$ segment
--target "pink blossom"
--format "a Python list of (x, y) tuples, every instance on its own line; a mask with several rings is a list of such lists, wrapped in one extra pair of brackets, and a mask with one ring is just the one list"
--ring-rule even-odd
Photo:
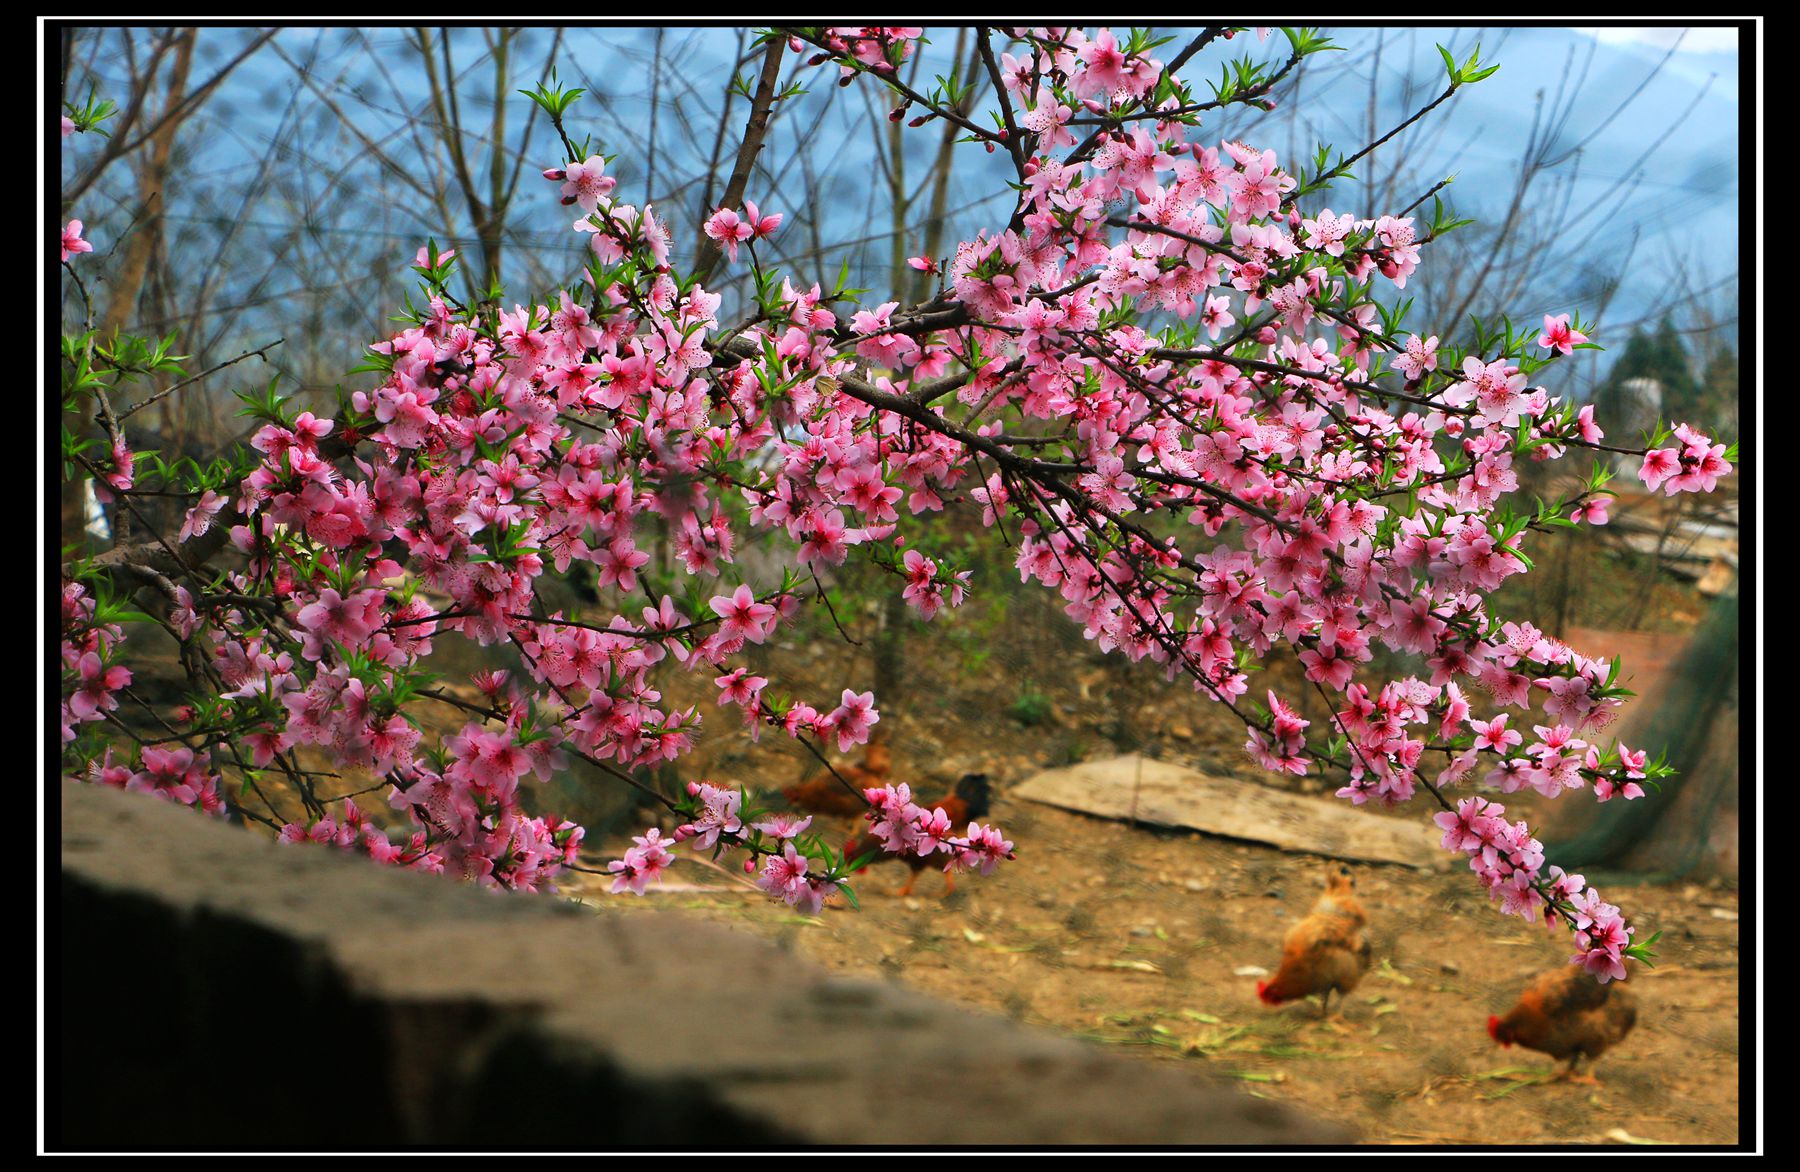
[(62, 262), (67, 263), (72, 255), (93, 251), (92, 242), (82, 239), (83, 223), (79, 220), (70, 220), (62, 231), (61, 245), (62, 249)]
[(634, 846), (626, 851), (622, 859), (609, 861), (606, 869), (616, 876), (609, 890), (615, 895), (628, 891), (641, 897), (651, 882), (659, 880), (662, 874), (674, 860), (658, 828), (650, 828), (644, 836), (633, 836)]
[(1590, 341), (1586, 335), (1572, 328), (1569, 323), (1570, 315), (1566, 313), (1553, 317), (1547, 314), (1544, 317), (1544, 331), (1538, 340), (1538, 346), (1550, 349), (1554, 349), (1565, 355), (1570, 354), (1576, 346)]
[(740, 584), (730, 597), (714, 597), (709, 604), (712, 610), (724, 620), (720, 627), (720, 635), (727, 640), (745, 639), (761, 644), (774, 624), (776, 611), (773, 606), (757, 601), (748, 585)]
[(843, 689), (841, 704), (826, 717), (826, 722), (836, 733), (840, 752), (847, 752), (853, 745), (862, 743), (867, 739), (869, 731), (880, 719), (880, 713), (874, 709), (874, 696), (872, 692), (856, 693), (850, 689)]
[(188, 510), (185, 516), (177, 538), (178, 542), (184, 542), (204, 534), (208, 531), (214, 519), (227, 502), (227, 498), (208, 488), (202, 495), (197, 504)]
[(591, 213), (596, 211), (601, 200), (609, 195), (617, 183), (613, 178), (604, 174), (605, 160), (598, 155), (581, 162), (571, 163), (561, 171), (563, 204), (577, 204), (585, 211)]

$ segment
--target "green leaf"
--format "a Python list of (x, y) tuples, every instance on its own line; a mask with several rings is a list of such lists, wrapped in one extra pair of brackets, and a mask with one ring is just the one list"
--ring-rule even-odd
[(1453, 56), (1441, 43), (1436, 46), (1445, 65), (1447, 73), (1453, 83), (1460, 81), (1457, 66)]

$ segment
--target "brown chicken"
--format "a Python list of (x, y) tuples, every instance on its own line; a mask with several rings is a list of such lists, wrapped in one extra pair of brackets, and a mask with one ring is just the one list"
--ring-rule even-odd
[[(987, 774), (972, 773), (963, 775), (951, 793), (931, 803), (927, 808), (942, 810), (957, 834), (965, 831), (969, 822), (986, 816), (989, 811), (991, 796)], [(904, 861), (912, 871), (905, 885), (896, 894), (900, 896), (910, 895), (920, 873), (927, 868), (938, 864), (941, 856), (936, 853), (929, 857), (909, 855), (903, 859), (898, 853), (888, 851), (879, 839), (869, 836), (856, 836), (845, 841), (843, 852), (846, 862), (853, 862), (864, 856), (870, 856), (870, 864), (891, 861)], [(954, 880), (951, 872), (945, 871), (945, 897), (954, 890)]]
[(860, 795), (861, 790), (887, 784), (891, 760), (885, 733), (878, 727), (870, 732), (861, 765), (845, 764), (837, 766), (837, 774), (857, 790), (854, 794), (828, 770), (783, 788), (780, 793), (793, 808), (820, 815), (854, 818), (859, 817), (868, 809), (868, 804)]
[(1637, 1014), (1634, 996), (1616, 982), (1601, 984), (1580, 967), (1567, 965), (1539, 975), (1522, 995), (1517, 1005), (1504, 1016), (1489, 1016), (1489, 1035), (1503, 1046), (1520, 1045), (1570, 1063), (1559, 1077), (1594, 1083), (1593, 1075), (1578, 1075), (1575, 1068), (1583, 1056), (1593, 1059), (1623, 1039), (1635, 1025)]
[(1370, 966), (1371, 946), (1366, 933), (1367, 914), (1353, 892), (1353, 879), (1348, 869), (1340, 867), (1327, 877), (1325, 890), (1307, 916), (1287, 932), (1280, 965), (1273, 978), (1257, 983), (1257, 994), (1265, 1004), (1274, 1005), (1320, 993), (1324, 1001), (1321, 1018), (1327, 1015), (1332, 991), (1345, 995), (1354, 989)]

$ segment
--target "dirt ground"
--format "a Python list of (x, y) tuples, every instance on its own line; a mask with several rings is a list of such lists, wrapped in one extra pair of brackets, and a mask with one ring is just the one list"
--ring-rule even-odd
[(1738, 1124), (1737, 899), (1733, 892), (1703, 886), (1618, 888), (1610, 892), (1646, 931), (1664, 930), (1656, 969), (1636, 968), (1629, 981), (1640, 1003), (1639, 1027), (1597, 1065), (1600, 1086), (1548, 1081), (1554, 1065), (1545, 1055), (1496, 1047), (1484, 1031), (1489, 1013), (1504, 1013), (1533, 974), (1567, 960), (1566, 936), (1496, 915), (1468, 877), (1377, 865), (1355, 869), (1370, 915), (1376, 962), (1338, 1021), (1321, 1021), (1316, 1001), (1269, 1010), (1254, 997), (1255, 967), (1274, 968), (1285, 929), (1315, 897), (1322, 861), (1196, 834), (1158, 832), (1002, 798), (993, 813), (1018, 843), (1018, 859), (989, 877), (967, 876), (947, 898), (940, 875), (926, 871), (909, 898), (894, 894), (910, 873), (898, 866), (876, 867), (864, 878), (860, 910), (830, 904), (818, 918), (796, 915), (728, 873), (685, 862), (670, 873), (672, 889), (641, 900), (605, 895), (605, 880), (582, 874), (563, 891), (606, 916), (670, 908), (766, 935), (839, 973), (896, 981), (960, 1004), (1124, 1049), (1149, 1061), (1197, 1062), (1255, 1095), (1286, 1100), (1356, 1128), (1369, 1142), (1517, 1144), (1584, 1142), (1735, 1143)]

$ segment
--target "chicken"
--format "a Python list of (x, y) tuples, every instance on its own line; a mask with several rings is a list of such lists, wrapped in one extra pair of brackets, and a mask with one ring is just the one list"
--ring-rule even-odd
[[(925, 808), (942, 810), (957, 834), (966, 829), (969, 822), (986, 816), (989, 812), (991, 796), (988, 775), (977, 773), (964, 774), (951, 792)], [(902, 861), (899, 853), (888, 851), (880, 840), (871, 836), (857, 836), (846, 840), (843, 849), (844, 859), (849, 863), (865, 856), (870, 856), (870, 864), (888, 861)], [(910, 895), (920, 873), (937, 862), (938, 854), (925, 857), (909, 855), (903, 859), (912, 872), (905, 885), (896, 894), (901, 896)], [(954, 890), (954, 880), (950, 871), (946, 870), (945, 897)]]
[(1320, 993), (1324, 1001), (1321, 1018), (1327, 1015), (1332, 990), (1347, 996), (1370, 966), (1371, 946), (1366, 933), (1367, 914), (1353, 892), (1353, 879), (1347, 868), (1339, 867), (1327, 878), (1325, 890), (1308, 915), (1290, 929), (1285, 939), (1281, 963), (1273, 978), (1257, 983), (1257, 994), (1265, 1004), (1274, 1005)]
[[(861, 790), (886, 785), (891, 761), (885, 733), (878, 727), (870, 732), (861, 765), (845, 764), (836, 767), (838, 776), (827, 770), (782, 789), (781, 794), (793, 808), (815, 814), (851, 818), (860, 817), (869, 806), (860, 795)], [(839, 775), (858, 792), (852, 793), (839, 779)]]
[(1601, 984), (1579, 966), (1566, 965), (1539, 975), (1505, 1016), (1489, 1016), (1489, 1035), (1503, 1046), (1518, 1044), (1570, 1063), (1559, 1077), (1594, 1083), (1593, 1075), (1578, 1075), (1575, 1068), (1583, 1056), (1593, 1059), (1623, 1039), (1635, 1025), (1637, 1014), (1634, 996), (1616, 982)]

